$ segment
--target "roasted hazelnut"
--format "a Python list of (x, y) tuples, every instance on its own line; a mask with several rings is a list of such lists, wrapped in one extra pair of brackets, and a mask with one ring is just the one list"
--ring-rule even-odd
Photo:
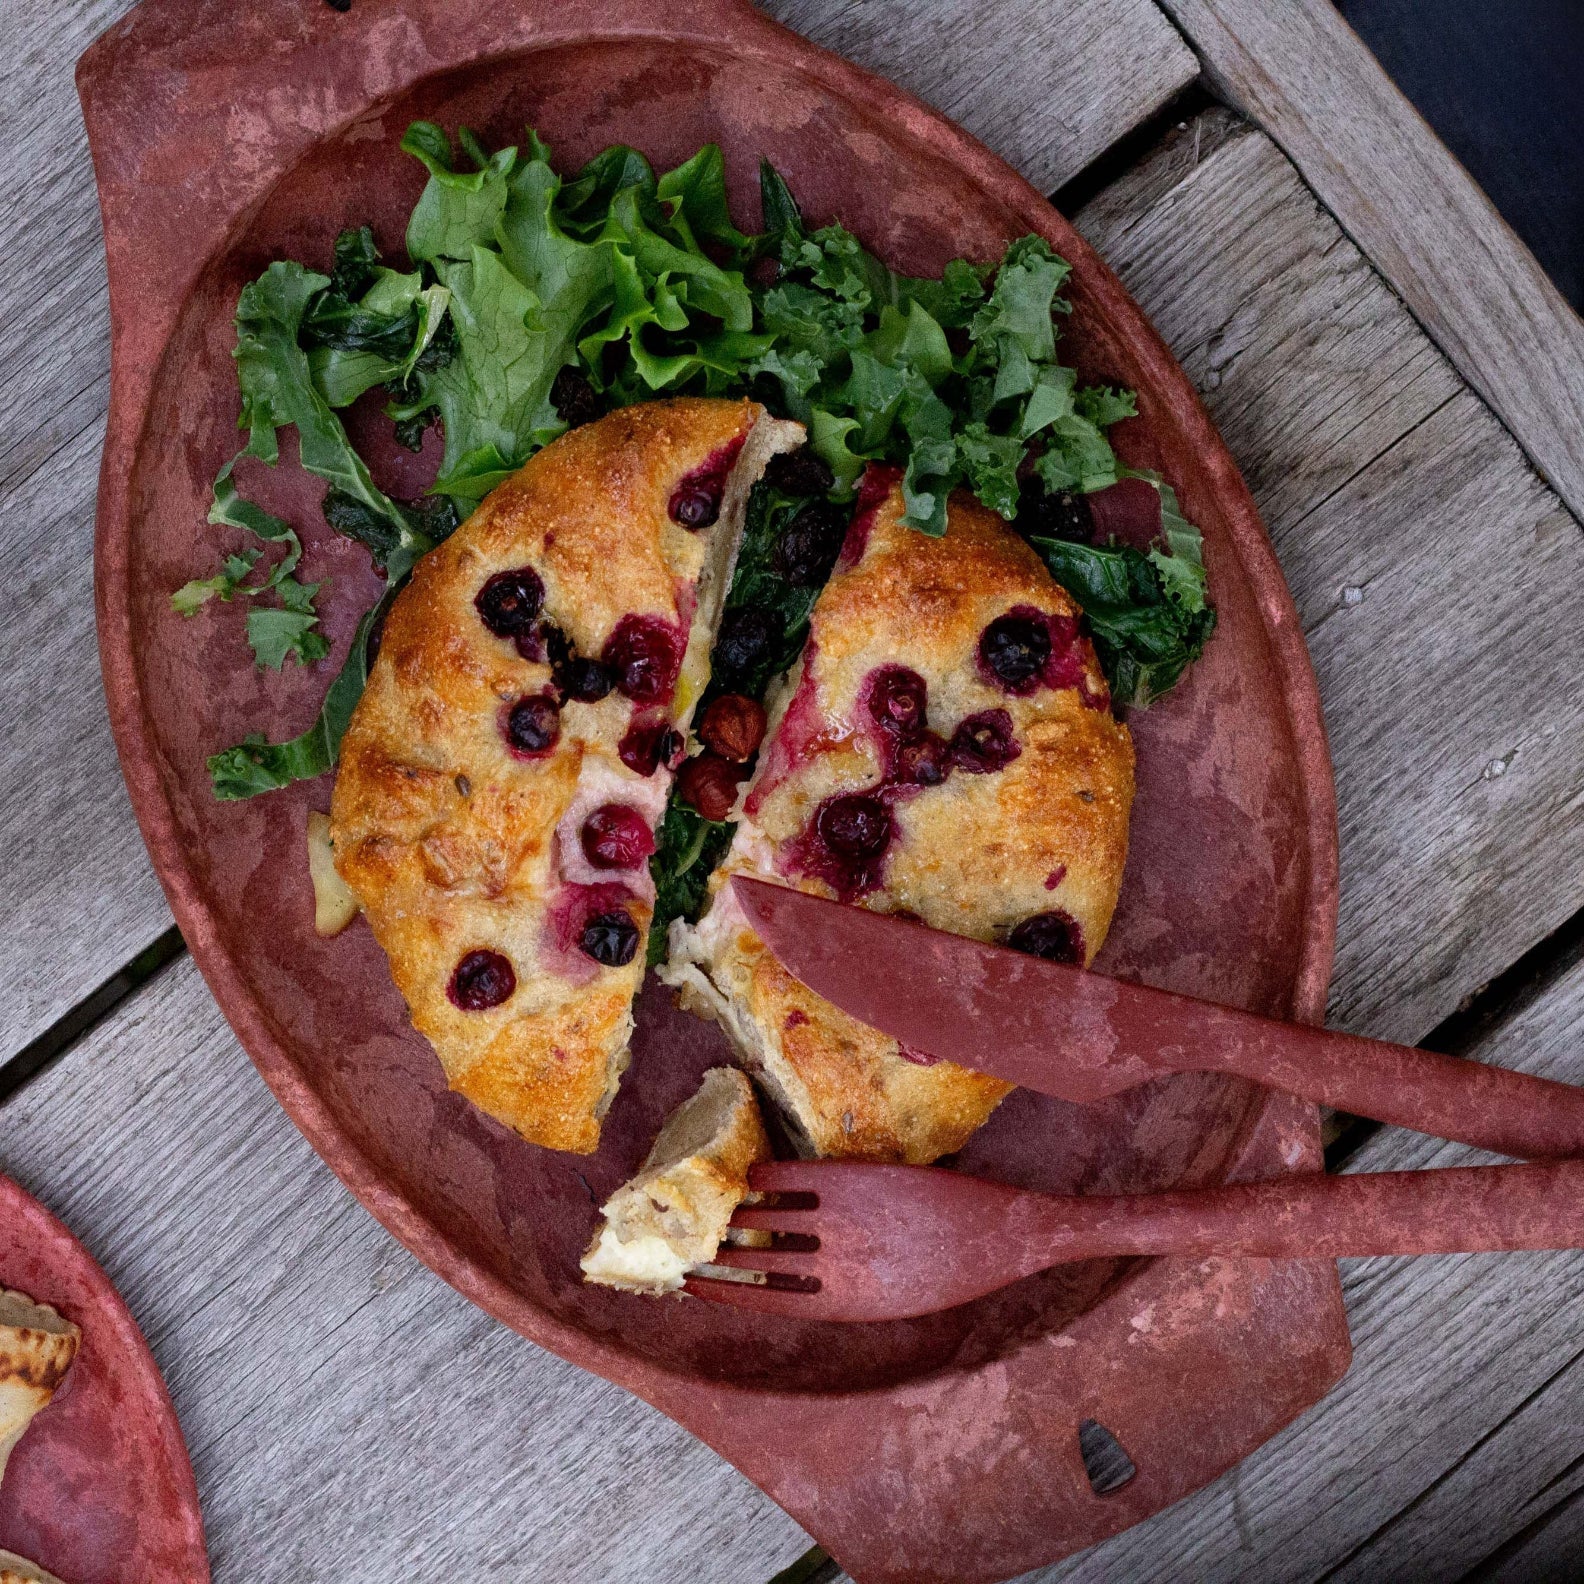
[(708, 705), (696, 733), (707, 749), (734, 763), (744, 763), (752, 757), (762, 741), (766, 725), (766, 713), (761, 705), (747, 696), (733, 693), (719, 696)]
[(725, 821), (736, 801), (738, 784), (745, 774), (742, 768), (715, 754), (707, 752), (684, 761), (677, 774), (677, 784), (682, 798), (705, 819), (715, 822)]

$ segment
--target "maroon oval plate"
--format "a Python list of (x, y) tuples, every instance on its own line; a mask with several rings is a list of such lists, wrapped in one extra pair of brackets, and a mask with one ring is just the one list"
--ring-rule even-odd
[(11, 1180), (0, 1174), (0, 1284), (53, 1307), (82, 1330), (82, 1342), (64, 1383), (11, 1454), (0, 1496), (0, 1548), (27, 1557), (71, 1584), (205, 1584), (210, 1575), (194, 1478), (178, 1420), (157, 1366), (126, 1305), (97, 1264), (66, 1228)]
[[(1131, 861), (1103, 968), (1274, 1015), (1322, 1016), (1337, 904), (1333, 793), (1315, 685), (1292, 605), (1245, 486), (1181, 371), (1109, 271), (1041, 196), (964, 133), (903, 94), (761, 18), (740, 0), (684, 0), (660, 11), (612, 0), (498, 6), (491, 0), (359, 0), (346, 16), (315, 0), (150, 0), (85, 56), (79, 72), (110, 252), (113, 378), (96, 547), (101, 648), (112, 718), (135, 809), (178, 920), (211, 987), (259, 1068), (315, 1147), (383, 1222), (443, 1276), (524, 1334), (644, 1395), (730, 1457), (866, 1579), (1003, 1578), (1136, 1520), (1222, 1469), (1316, 1397), (1347, 1359), (1334, 1267), (1088, 1265), (1049, 1273), (946, 1315), (862, 1329), (764, 1321), (698, 1304), (657, 1304), (582, 1285), (576, 1265), (598, 1200), (635, 1167), (664, 1115), (726, 1051), (721, 1036), (652, 987), (640, 998), (634, 1064), (592, 1159), (531, 1148), (449, 1093), (362, 925), (327, 943), (315, 938), (303, 843), (304, 811), (328, 803), (327, 783), (224, 806), (211, 800), (204, 757), (254, 728), (290, 736), (310, 718), (376, 581), (363, 552), (321, 528), (317, 485), (288, 466), (247, 483), (305, 532), (308, 577), (331, 579), (327, 623), (338, 653), (313, 674), (257, 675), (235, 611), (178, 619), (168, 595), (215, 553), (204, 519), (212, 476), (236, 447), (231, 317), (239, 287), (273, 257), (326, 258), (337, 229), (367, 220), (394, 251), (423, 174), (396, 146), (418, 115), (504, 143), (536, 125), (568, 169), (611, 142), (635, 143), (660, 166), (720, 141), (739, 218), (754, 218), (757, 160), (770, 156), (816, 222), (839, 217), (897, 268), (930, 273), (957, 254), (992, 260), (1017, 233), (1038, 231), (1074, 264), (1067, 352), (1085, 377), (1138, 390), (1140, 416), (1115, 432), (1125, 461), (1162, 470), (1202, 529), (1221, 629), (1185, 687), (1133, 721), (1140, 765)], [(1122, 1191), (1314, 1167), (1319, 1157), (1314, 1109), (1225, 1079), (1184, 1076), (1088, 1109), (1018, 1093), (962, 1155), (967, 1167), (1031, 1186)], [(1133, 1451), (1138, 1477), (1102, 1501), (1084, 1478), (1075, 1424), (1101, 1418)]]

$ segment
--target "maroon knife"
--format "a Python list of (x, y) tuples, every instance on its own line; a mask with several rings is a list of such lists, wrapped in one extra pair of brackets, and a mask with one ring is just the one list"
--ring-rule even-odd
[(1302, 1024), (1284, 1022), (1036, 958), (739, 875), (731, 883), (749, 921), (781, 963), (807, 987), (861, 1021), (909, 1047), (1072, 1102), (1091, 1103), (1173, 1072), (1231, 1073), (1345, 1111), (1524, 1159), (1584, 1157), (1584, 1089), (1497, 1067)]

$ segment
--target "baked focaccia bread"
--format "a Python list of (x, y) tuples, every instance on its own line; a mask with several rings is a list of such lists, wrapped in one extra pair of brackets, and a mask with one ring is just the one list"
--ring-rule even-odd
[(758, 767), (741, 800), (734, 844), (712, 883), (713, 904), (699, 925), (673, 924), (666, 977), (694, 1008), (715, 1014), (788, 1118), (800, 1148), (824, 1156), (925, 1163), (961, 1147), (1011, 1088), (1002, 1081), (909, 1051), (817, 997), (789, 975), (747, 925), (723, 880), (738, 871), (919, 920), (943, 930), (1087, 966), (1105, 937), (1122, 879), (1133, 785), (1133, 754), (1128, 731), (1112, 717), (1106, 683), (1073, 601), (1005, 522), (964, 492), (951, 497), (946, 535), (934, 540), (904, 525), (894, 470), (872, 467), (834, 575), (814, 607), (808, 646), (773, 707)]
[(343, 740), (330, 820), (335, 866), (365, 912), (418, 1028), (435, 1047), (452, 1087), (533, 1142), (557, 1149), (591, 1153), (624, 1065), (654, 894), (647, 863), (692, 709), (708, 678), (708, 654), (736, 552), (748, 490), (772, 454), (801, 444), (802, 427), (770, 418), (751, 401), (688, 399), (627, 407), (560, 437), (492, 493), (459, 530), (423, 559), (390, 612), (366, 688)]

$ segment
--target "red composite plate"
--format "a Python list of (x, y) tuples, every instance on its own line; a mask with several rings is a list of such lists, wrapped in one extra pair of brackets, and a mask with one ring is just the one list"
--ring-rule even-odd
[(46, 1409), (37, 1415), (9, 1459), (0, 1496), (0, 1549), (23, 1555), (71, 1584), (205, 1584), (210, 1576), (193, 1473), (176, 1415), (159, 1372), (131, 1314), (103, 1272), (70, 1232), (11, 1180), (0, 1175), (0, 1284), (53, 1307), (82, 1330), (82, 1343), (65, 1380)]
[[(233, 607), (178, 619), (169, 592), (213, 563), (217, 531), (204, 526), (211, 479), (237, 446), (231, 317), (239, 287), (275, 256), (326, 260), (336, 231), (367, 220), (393, 253), (424, 173), (396, 147), (407, 122), (421, 116), (507, 143), (533, 123), (569, 169), (612, 141), (634, 143), (661, 167), (720, 141), (740, 223), (755, 220), (757, 160), (770, 156), (816, 222), (840, 217), (896, 268), (931, 273), (957, 254), (990, 261), (1018, 233), (1038, 231), (1074, 264), (1066, 352), (1086, 378), (1134, 387), (1141, 415), (1115, 431), (1125, 461), (1164, 472), (1202, 529), (1221, 629), (1184, 687), (1132, 721), (1140, 764), (1131, 858), (1103, 969), (1274, 1015), (1322, 1016), (1337, 906), (1334, 797), (1315, 685), (1290, 599), (1245, 486), (1182, 373), (1110, 272), (1042, 197), (972, 139), (912, 99), (729, 0), (650, 6), (606, 0), (358, 0), (344, 16), (318, 0), (144, 0), (78, 67), (109, 251), (114, 366), (96, 550), (99, 633), (112, 720), (135, 809), (184, 936), (248, 1052), (313, 1145), (382, 1222), (459, 1289), (527, 1336), (652, 1401), (732, 1460), (816, 1535), (863, 1584), (1002, 1579), (1122, 1529), (1217, 1475), (1315, 1400), (1344, 1370), (1349, 1352), (1334, 1266), (1323, 1262), (1133, 1262), (1052, 1271), (948, 1314), (865, 1328), (769, 1321), (701, 1304), (659, 1303), (582, 1285), (576, 1265), (601, 1199), (637, 1165), (664, 1116), (727, 1051), (718, 1030), (679, 1013), (659, 986), (640, 997), (633, 1064), (594, 1158), (534, 1149), (449, 1093), (363, 925), (328, 943), (314, 936), (302, 822), (329, 801), (328, 781), (241, 804), (211, 800), (204, 757), (255, 729), (291, 736), (310, 720), (377, 581), (363, 551), (323, 529), (316, 485), (289, 464), (243, 483), (305, 533), (307, 577), (329, 579), (326, 622), (337, 652), (313, 672), (256, 673)], [(1189, 1075), (1084, 1109), (1019, 1092), (960, 1156), (969, 1170), (1051, 1190), (1129, 1191), (1318, 1167), (1315, 1109), (1226, 1079)], [(1076, 1427), (1092, 1417), (1114, 1431), (1139, 1470), (1121, 1490), (1097, 1497), (1084, 1472)], [(420, 483), (388, 444), (376, 463), (399, 492)]]

